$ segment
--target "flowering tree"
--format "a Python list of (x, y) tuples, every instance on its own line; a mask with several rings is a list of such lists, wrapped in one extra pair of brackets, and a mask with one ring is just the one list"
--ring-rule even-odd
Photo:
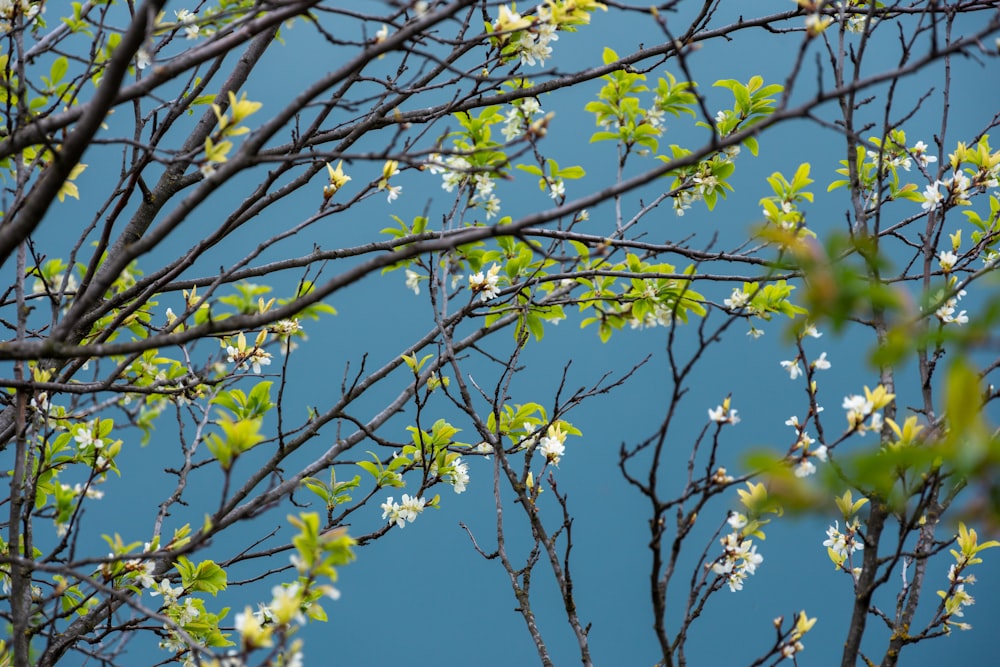
[[(574, 509), (563, 478), (587, 434), (581, 406), (634, 381), (636, 368), (607, 367), (581, 390), (569, 369), (548, 394), (517, 380), (533, 371), (523, 360), (553, 328), (564, 318), (613, 347), (647, 343), (634, 329), (657, 329), (666, 397), (653, 433), (622, 432), (619, 473), (647, 506), (649, 595), (658, 661), (682, 666), (698, 618), (733, 592), (754, 596), (751, 578), (767, 562), (761, 540), (786, 509), (805, 508), (831, 518), (826, 538), (787, 547), (833, 562), (853, 603), (841, 664), (897, 664), (900, 655), (960, 627), (983, 551), (996, 545), (965, 524), (992, 516), (999, 449), (990, 419), (998, 311), (992, 271), (1000, 256), (1000, 153), (989, 145), (995, 107), (975, 125), (950, 123), (967, 67), (995, 75), (1000, 16), (994, 2), (781, 1), (740, 16), (720, 0), (641, 7), (592, 0), (360, 2), (219, 0), (182, 8), (161, 0), (71, 3), (3, 1), (0, 260), (4, 265), (1, 429), (8, 481), (0, 560), (8, 635), (0, 662), (19, 666), (85, 661), (124, 665), (128, 643), (153, 647), (149, 663), (298, 665), (303, 658), (302, 626), (335, 612), (337, 569), (372, 549), (392, 548), (393, 537), (431, 508), (459, 504), (470, 484), (492, 489), (496, 513), (492, 535), (468, 528), (471, 548), (504, 572), (541, 664), (552, 665), (551, 638), (537, 623), (532, 575), (553, 581), (580, 660), (593, 665), (587, 615), (574, 593)], [(721, 449), (737, 432), (739, 402), (720, 381), (712, 406), (684, 402), (718, 351), (788, 335), (772, 388), (792, 415), (771, 429), (772, 449), (734, 455)], [(396, 326), (408, 338), (400, 349), (338, 349), (336, 304), (356, 291), (375, 304), (400, 303)], [(774, 641), (746, 653), (746, 665), (797, 659), (821, 611), (802, 607), (763, 625)], [(693, 77), (706, 56), (764, 32), (776, 58), (765, 75)], [(153, 500), (142, 524), (121, 523), (125, 483), (140, 476)], [(566, 162), (559, 127), (587, 122), (586, 159), (606, 170)], [(587, 52), (603, 25), (646, 34), (653, 44)], [(789, 150), (780, 132), (805, 122), (835, 149)], [(784, 165), (771, 176), (737, 182), (736, 169), (771, 150)], [(868, 359), (839, 359), (820, 346), (838, 332), (871, 353)], [(337, 354), (340, 383), (319, 376), (317, 357)], [(826, 378), (842, 370), (853, 388), (847, 396), (826, 390)], [(291, 397), (303, 381), (324, 388), (303, 402)], [(282, 73), (296, 77), (294, 94), (276, 95)], [(301, 43), (324, 57), (288, 61)], [(871, 640), (870, 621), (890, 629), (885, 643)], [(737, 184), (760, 206), (738, 206)], [(834, 216), (812, 206), (818, 193)]]

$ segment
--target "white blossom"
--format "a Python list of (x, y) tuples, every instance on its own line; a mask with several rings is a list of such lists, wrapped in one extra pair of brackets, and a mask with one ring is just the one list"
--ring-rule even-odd
[(803, 372), (798, 360), (797, 358), (793, 360), (785, 360), (780, 362), (780, 364), (789, 374), (791, 380), (797, 379)]
[(479, 293), (481, 301), (485, 302), (497, 296), (499, 292), (498, 282), (500, 266), (495, 262), (485, 274), (481, 271), (476, 273), (469, 277), (469, 289), (475, 293)]
[(954, 267), (958, 260), (958, 257), (955, 252), (949, 251), (941, 251), (938, 256), (939, 265), (943, 271), (948, 272)]
[(846, 533), (841, 533), (839, 529), (839, 522), (835, 521), (834, 525), (828, 527), (826, 533), (828, 538), (822, 544), (844, 559), (857, 551), (862, 551), (864, 547), (863, 543), (856, 539), (856, 530), (849, 524), (845, 527)]
[(387, 501), (380, 506), (383, 511), (382, 518), (387, 519), (391, 523), (395, 523), (399, 528), (404, 528), (407, 522), (413, 523), (417, 516), (423, 511), (426, 501), (423, 497), (411, 497), (404, 493), (400, 503), (395, 503), (392, 496), (388, 497)]
[(924, 201), (922, 205), (922, 209), (930, 211), (933, 210), (941, 203), (944, 198), (943, 194), (939, 191), (939, 187), (943, 183), (940, 181), (934, 181), (936, 183), (926, 186), (924, 193)]
[(714, 422), (719, 423), (725, 423), (736, 424), (740, 422), (736, 409), (727, 409), (726, 405), (720, 405), (713, 409), (708, 410), (709, 419)]
[(413, 291), (415, 295), (419, 295), (420, 291), (420, 283), (422, 276), (416, 272), (410, 269), (406, 269), (405, 272), (406, 279), (405, 283), (406, 287)]
[(818, 359), (817, 359), (812, 363), (813, 367), (819, 370), (826, 370), (831, 368), (831, 364), (826, 358), (827, 353), (823, 352)]
[(815, 325), (809, 322), (804, 328), (802, 334), (804, 337), (806, 336), (814, 338), (818, 338), (822, 337), (822, 333), (818, 331)]
[(744, 307), (750, 300), (750, 294), (738, 288), (734, 288), (730, 297), (723, 301), (724, 305), (731, 310), (738, 310)]

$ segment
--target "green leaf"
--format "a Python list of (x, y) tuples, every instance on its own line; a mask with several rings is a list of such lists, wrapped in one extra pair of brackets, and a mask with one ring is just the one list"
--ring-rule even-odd
[(585, 172), (580, 166), (571, 166), (559, 170), (556, 175), (562, 178), (569, 179), (578, 179), (585, 176)]
[(61, 56), (55, 59), (50, 67), (49, 82), (49, 86), (53, 87), (63, 79), (68, 70), (68, 61), (66, 57)]
[(225, 590), (227, 586), (227, 576), (225, 570), (210, 560), (203, 561), (195, 566), (190, 560), (183, 556), (179, 556), (174, 566), (181, 575), (182, 584), (186, 592), (206, 592), (215, 595), (219, 592)]

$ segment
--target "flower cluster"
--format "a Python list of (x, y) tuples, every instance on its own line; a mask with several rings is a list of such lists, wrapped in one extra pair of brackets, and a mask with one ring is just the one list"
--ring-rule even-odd
[(500, 5), (499, 15), (492, 25), (493, 32), (500, 34), (500, 42), (512, 50), (524, 65), (533, 66), (537, 64), (544, 66), (545, 60), (552, 56), (551, 42), (559, 40), (556, 34), (557, 27), (552, 21), (552, 14), (545, 6), (539, 6), (536, 18), (526, 18), (506, 5)]
[(378, 189), (387, 191), (387, 199), (388, 203), (392, 203), (398, 197), (402, 190), (402, 186), (391, 186), (389, 183), (390, 178), (400, 173), (398, 166), (398, 161), (394, 160), (387, 160), (384, 165), (382, 175), (377, 185)]
[(551, 43), (559, 39), (555, 32), (561, 29), (574, 30), (574, 26), (588, 24), (590, 20), (590, 13), (597, 9), (606, 10), (606, 6), (595, 0), (545, 0), (544, 4), (538, 5), (530, 17), (523, 16), (506, 4), (500, 5), (497, 19), (485, 27), (496, 36), (491, 38), (496, 45), (500, 46), (504, 60), (519, 59), (521, 64), (533, 66), (537, 63), (542, 66), (552, 53)]
[(480, 295), (481, 301), (485, 302), (497, 296), (500, 290), (498, 284), (500, 266), (495, 262), (485, 274), (481, 271), (474, 274), (469, 277), (469, 287), (472, 292)]
[(423, 512), (427, 501), (422, 497), (411, 497), (404, 493), (400, 503), (395, 503), (392, 496), (388, 497), (387, 501), (380, 506), (383, 511), (382, 518), (387, 519), (390, 523), (394, 523), (401, 528), (405, 528), (407, 522), (413, 523), (419, 514)]
[[(964, 205), (969, 203), (969, 198), (972, 181), (963, 173), (957, 170), (950, 179), (943, 180), (937, 180), (932, 184), (927, 185), (923, 194), (924, 198), (922, 208), (927, 211), (932, 211), (939, 207), (948, 207), (956, 205)], [(944, 193), (939, 189), (944, 188)]]
[[(431, 462), (427, 467), (428, 473), (431, 477), (440, 477), (441, 481), (450, 484), (457, 495), (466, 491), (470, 478), (468, 464), (461, 459), (457, 454), (449, 454), (445, 459), (445, 464), (439, 468), (437, 456), (424, 456), (421, 449), (414, 449), (411, 454), (414, 463)], [(392, 456), (396, 459), (396, 453)], [(442, 382), (439, 378), (438, 382)]]
[(183, 27), (186, 39), (191, 40), (197, 39), (201, 28), (197, 24), (197, 14), (193, 13), (186, 9), (175, 10), (175, 15), (178, 27)]
[[(879, 163), (880, 159), (883, 173), (900, 168), (906, 171), (910, 171), (915, 157), (921, 168), (925, 168), (931, 164), (937, 162), (937, 157), (927, 154), (928, 147), (925, 142), (919, 141), (908, 151), (902, 141), (906, 137), (901, 135), (893, 135), (901, 141), (894, 141), (892, 137), (883, 144), (879, 144), (882, 148), (881, 152), (870, 150), (866, 150), (866, 156), (872, 163)], [(872, 143), (878, 143), (874, 139)]]
[(538, 65), (544, 66), (545, 60), (551, 57), (552, 51), (550, 43), (558, 40), (556, 33), (556, 26), (550, 22), (552, 16), (544, 14), (544, 8), (540, 8), (538, 20), (532, 29), (522, 31), (517, 47), (518, 54), (522, 64), (530, 66)]
[(531, 125), (535, 116), (539, 115), (542, 110), (538, 99), (533, 97), (514, 100), (504, 119), (504, 125), (501, 132), (507, 142), (513, 141), (524, 134)]
[[(855, 395), (846, 396), (841, 407), (847, 411), (846, 416), (851, 430), (855, 430), (859, 434), (863, 434), (869, 430), (879, 432), (883, 424), (882, 415), (877, 411), (889, 404), (896, 395), (889, 394), (882, 385), (878, 385), (873, 391), (864, 386), (865, 396)], [(863, 423), (870, 418), (868, 426)]]
[[(800, 639), (816, 624), (816, 618), (808, 618), (805, 611), (801, 611), (796, 620), (796, 625), (792, 630), (787, 641), (782, 644), (780, 648), (780, 652), (783, 658), (795, 660), (795, 655), (805, 649)], [(779, 618), (774, 620), (777, 627), (781, 626), (783, 619)]]
[(23, 16), (25, 25), (30, 25), (38, 19), (43, 9), (44, 3), (30, 0), (0, 0), (0, 32), (7, 33), (11, 31), (12, 27), (12, 21), (18, 16)]
[[(846, 20), (844, 25), (847, 31), (856, 34), (863, 33), (867, 24), (869, 28), (873, 26), (879, 21), (875, 16), (870, 16), (869, 4), (869, 0), (849, 0), (845, 3), (839, 2), (832, 3), (836, 10), (838, 15), (846, 15)], [(841, 6), (844, 6), (844, 10), (841, 14)]]
[[(966, 290), (960, 290), (945, 300), (943, 292), (938, 292), (936, 296), (936, 301), (943, 301), (941, 305), (935, 310), (935, 316), (944, 324), (955, 324), (960, 326), (969, 322), (966, 310), (961, 310), (956, 314), (957, 307), (959, 302), (966, 294)], [(944, 264), (944, 260), (942, 260), (942, 267)]]
[(724, 305), (732, 311), (738, 311), (746, 307), (750, 301), (752, 294), (739, 288), (733, 288), (731, 296), (723, 301)]
[[(716, 196), (725, 196), (726, 191), (732, 189), (723, 178), (733, 171), (735, 159), (740, 153), (740, 146), (728, 146), (710, 160), (703, 161), (689, 177), (686, 183), (687, 187), (679, 191), (673, 198), (673, 206), (676, 216), (682, 216), (695, 203), (707, 198), (714, 200)], [(727, 118), (727, 112), (721, 110), (715, 119)]]
[(839, 521), (828, 527), (826, 532), (827, 538), (822, 545), (827, 547), (829, 557), (838, 567), (842, 567), (845, 560), (850, 557), (857, 551), (862, 551), (864, 547), (863, 542), (857, 539), (857, 531), (860, 525), (859, 521), (856, 517), (850, 521), (845, 523), (844, 533), (839, 530)]
[(949, 633), (952, 626), (968, 631), (971, 627), (968, 623), (956, 622), (951, 618), (965, 616), (962, 607), (973, 605), (975, 600), (965, 589), (966, 584), (972, 585), (975, 581), (974, 575), (965, 575), (965, 570), (970, 566), (982, 563), (982, 558), (978, 555), (986, 549), (1000, 547), (1000, 542), (993, 540), (979, 544), (977, 532), (967, 528), (965, 524), (960, 522), (956, 543), (958, 550), (951, 548), (950, 552), (957, 562), (950, 566), (948, 574), (949, 587), (947, 591), (940, 590), (936, 592), (943, 600), (941, 613), (945, 632)]
[(121, 440), (108, 440), (101, 436), (110, 432), (113, 427), (111, 420), (95, 420), (91, 422), (76, 425), (71, 432), (79, 450), (80, 458), (92, 464), (94, 471), (101, 473), (107, 472), (113, 465), (114, 458), (119, 452), (121, 448)]
[(452, 485), (453, 489), (456, 494), (460, 494), (465, 491), (470, 480), (468, 469), (468, 464), (462, 461), (460, 457), (457, 457), (449, 464), (447, 473), (444, 476), (445, 481)]
[(673, 321), (672, 312), (670, 308), (662, 304), (655, 304), (653, 310), (644, 314), (643, 318), (639, 318), (633, 317), (629, 319), (630, 329), (640, 329), (651, 328), (659, 326), (670, 327)]
[[(259, 604), (257, 612), (246, 606), (243, 612), (237, 613), (234, 619), (234, 629), (240, 633), (240, 644), (243, 651), (272, 647), (274, 633), (293, 623), (301, 625), (306, 621), (303, 610), (308, 611), (315, 603), (309, 602), (306, 588), (299, 582), (294, 582), (288, 585), (279, 585), (272, 588), (272, 601), (268, 604)], [(286, 665), (301, 664), (300, 643), (296, 642), (280, 664)], [(340, 596), (333, 587), (324, 587), (326, 595), (334, 599)]]
[(293, 337), (306, 338), (299, 319), (295, 318), (280, 320), (271, 325), (269, 329), (277, 338), (281, 345), (281, 353), (286, 354), (296, 347), (292, 341)]
[(271, 354), (265, 351), (260, 347), (266, 339), (267, 331), (263, 329), (258, 336), (256, 342), (252, 347), (248, 347), (243, 333), (238, 334), (236, 345), (226, 345), (227, 361), (236, 364), (237, 369), (243, 367), (250, 366), (254, 373), (261, 374), (261, 367), (271, 364)]
[[(431, 174), (442, 174), (442, 188), (448, 192), (453, 192), (456, 187), (460, 189), (470, 185), (472, 192), (469, 204), (482, 208), (485, 212), (488, 220), (498, 215), (501, 202), (494, 192), (495, 182), (490, 174), (482, 172), (475, 172), (472, 165), (466, 158), (457, 155), (443, 156), (435, 153), (430, 155), (426, 167)], [(504, 132), (506, 137), (507, 130), (505, 126)]]
[[(944, 598), (945, 624), (946, 631), (952, 626), (965, 630), (971, 629), (971, 625), (964, 622), (955, 622), (950, 619), (954, 617), (964, 617), (963, 607), (973, 605), (976, 601), (965, 589), (966, 584), (972, 585), (976, 580), (975, 575), (960, 575), (956, 565), (952, 564), (949, 568), (948, 576), (950, 595), (941, 596)], [(939, 596), (944, 591), (938, 591)]]
[(558, 465), (561, 458), (565, 450), (565, 442), (567, 434), (562, 429), (561, 424), (558, 422), (549, 426), (545, 436), (538, 441), (538, 451), (545, 457), (547, 462)]
[(793, 415), (784, 423), (796, 429), (797, 439), (791, 450), (801, 450), (794, 471), (795, 476), (802, 478), (815, 473), (816, 469), (815, 465), (810, 459), (814, 458), (825, 463), (828, 459), (828, 451), (825, 445), (814, 448), (810, 447), (816, 442), (806, 431), (804, 425), (800, 424), (797, 417)]
[[(742, 589), (744, 580), (755, 573), (757, 567), (763, 560), (752, 540), (744, 539), (738, 528), (721, 539), (723, 554), (707, 565), (715, 574), (725, 577), (725, 582), (733, 593)], [(733, 513), (728, 521), (735, 528), (746, 523), (745, 516)]]

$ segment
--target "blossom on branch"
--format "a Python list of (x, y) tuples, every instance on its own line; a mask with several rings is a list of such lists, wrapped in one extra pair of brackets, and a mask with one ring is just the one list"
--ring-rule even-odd
[(730, 397), (727, 397), (722, 404), (713, 409), (708, 410), (709, 419), (714, 422), (722, 424), (728, 423), (734, 425), (740, 422), (740, 419), (737, 415), (737, 409), (730, 409)]
[(498, 285), (500, 266), (495, 262), (485, 274), (481, 271), (469, 276), (469, 287), (472, 292), (480, 294), (480, 300), (484, 302), (488, 301), (498, 295), (500, 291)]

